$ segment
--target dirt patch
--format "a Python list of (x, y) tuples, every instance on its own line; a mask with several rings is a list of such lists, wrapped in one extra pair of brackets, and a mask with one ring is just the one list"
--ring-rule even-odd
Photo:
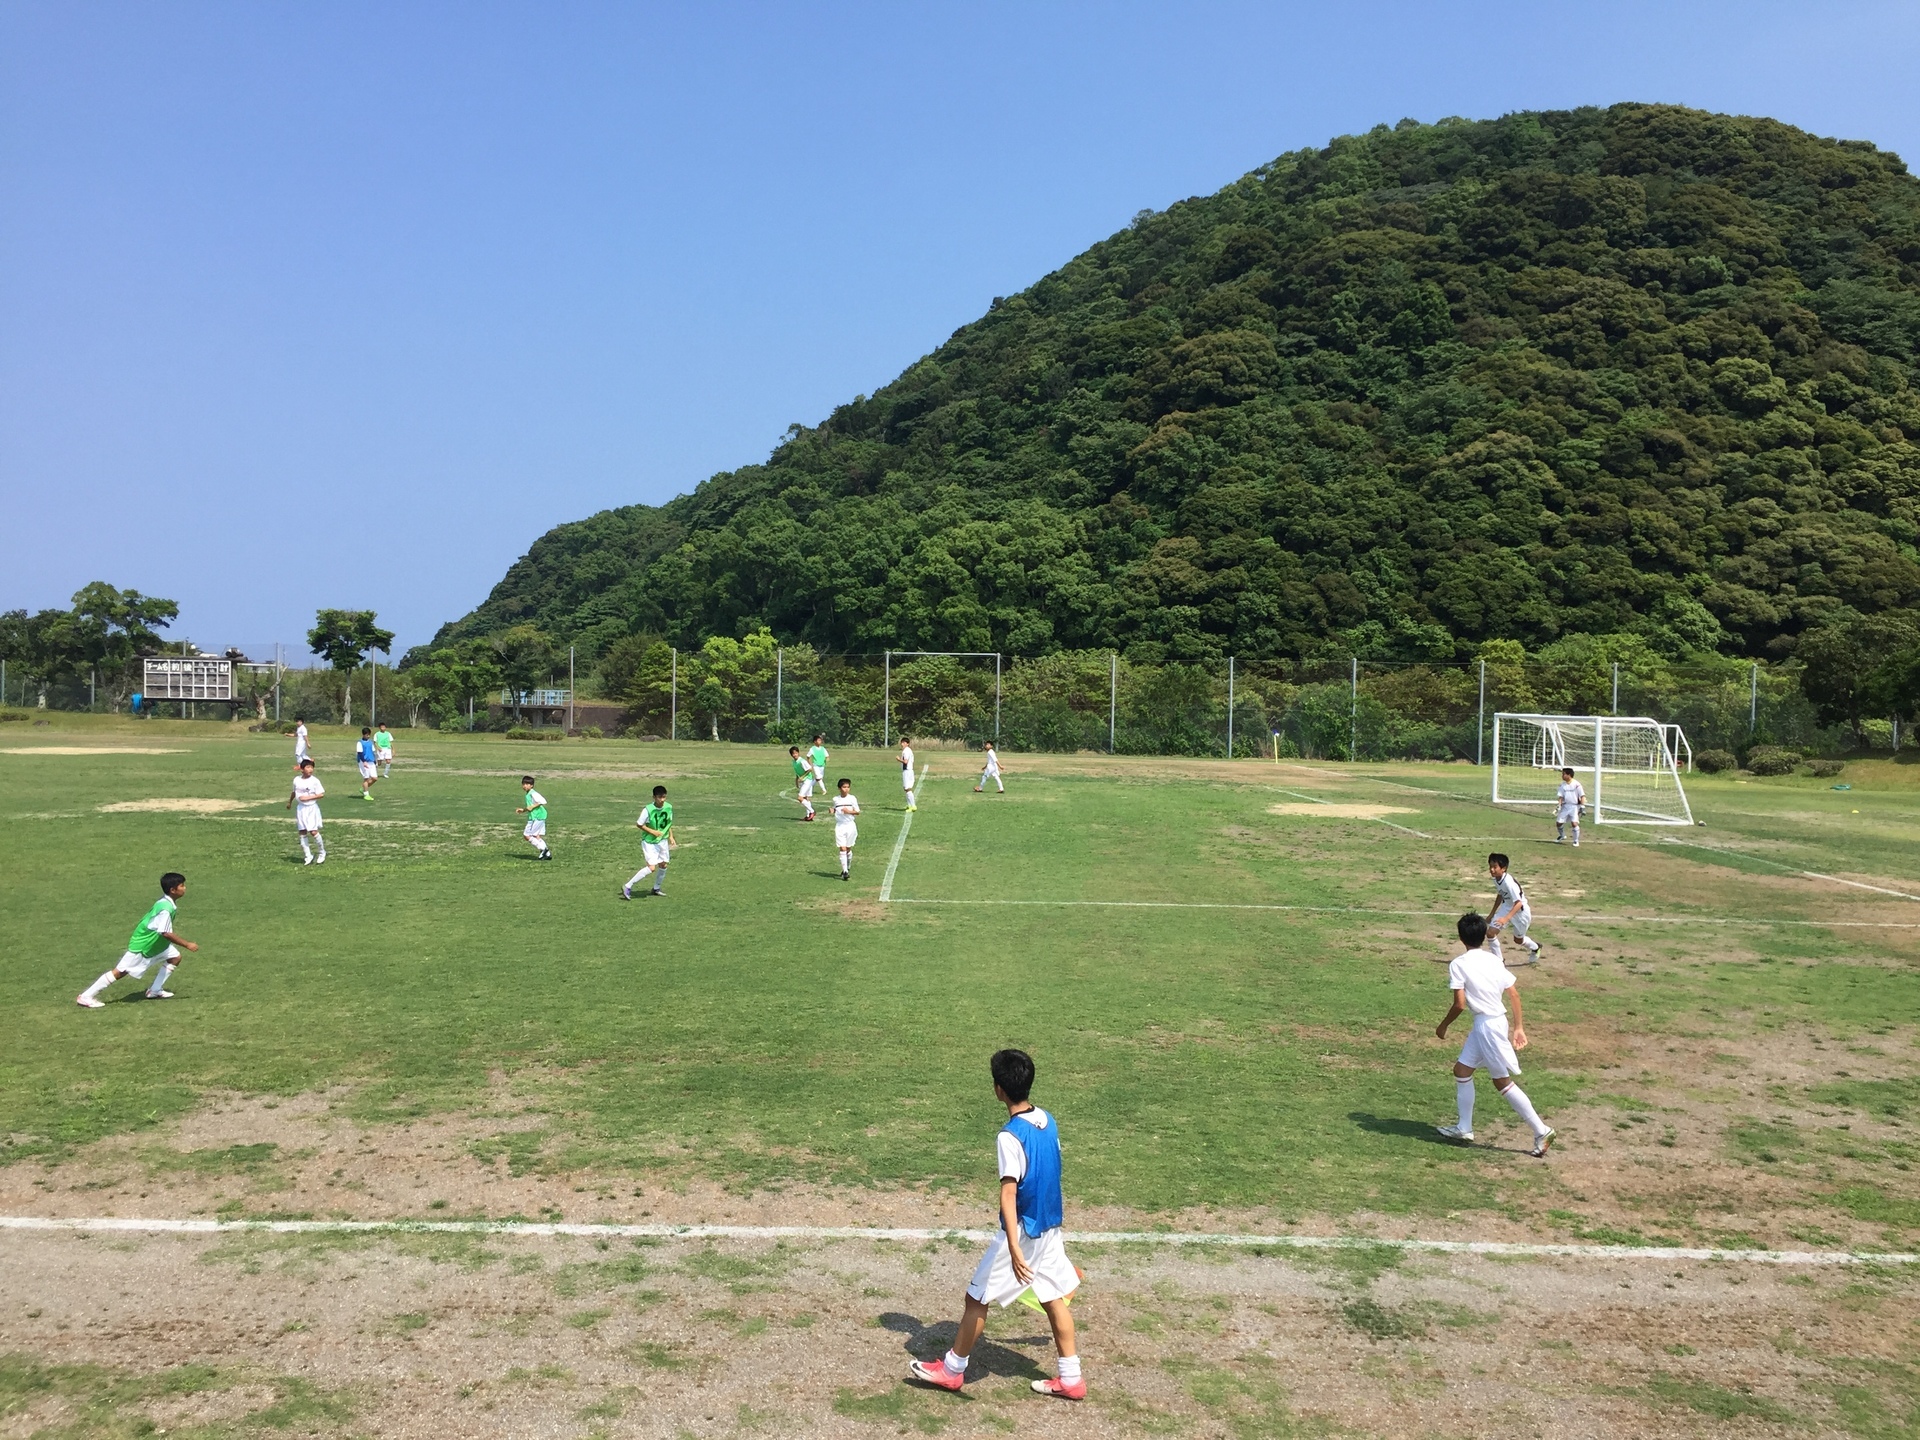
[(117, 746), (49, 746), (14, 747), (3, 749), (0, 753), (19, 755), (158, 755), (188, 753), (185, 749)]
[(156, 798), (117, 802), (98, 806), (97, 810), (102, 813), (159, 812), (205, 814), (215, 814), (247, 809), (258, 804), (269, 803), (198, 797)]
[(1323, 802), (1291, 802), (1269, 805), (1268, 812), (1277, 815), (1334, 818), (1378, 819), (1390, 815), (1419, 813), (1408, 807), (1380, 804)]

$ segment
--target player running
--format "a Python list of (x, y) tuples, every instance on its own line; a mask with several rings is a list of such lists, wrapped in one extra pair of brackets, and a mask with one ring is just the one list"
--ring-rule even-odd
[(356, 746), (356, 757), (363, 790), (362, 795), (363, 800), (372, 801), (372, 787), (379, 781), (377, 748), (372, 737), (371, 727), (362, 727), (361, 737)]
[(989, 779), (993, 780), (1000, 793), (1004, 793), (1005, 788), (1001, 778), (1002, 773), (995, 745), (990, 741), (984, 746), (984, 764), (980, 781), (975, 788), (975, 793), (981, 793)]
[(1506, 928), (1528, 954), (1522, 965), (1538, 964), (1542, 948), (1527, 935), (1532, 919), (1529, 901), (1518, 881), (1509, 872), (1509, 857), (1496, 851), (1488, 856), (1489, 873), (1495, 884), (1494, 910), (1486, 922), (1488, 947), (1496, 959), (1503, 956), (1499, 931)]
[(915, 757), (908, 738), (903, 734), (899, 755), (900, 762), (902, 766), (902, 781), (907, 811), (916, 811), (915, 788), (916, 784)]
[(857, 840), (857, 826), (855, 817), (860, 813), (859, 803), (852, 793), (850, 779), (842, 778), (837, 783), (837, 794), (831, 797), (830, 808), (835, 824), (835, 840), (838, 851), (843, 883), (850, 880), (850, 863)]
[[(326, 793), (322, 784), (315, 776), (312, 758), (302, 758), (286, 807), (294, 811), (297, 831), (303, 855), (303, 864), (324, 864), (326, 853), (321, 812), (318, 802)], [(314, 854), (314, 846), (318, 846), (318, 859)]]
[(673, 809), (667, 798), (668, 792), (665, 786), (655, 785), (652, 794), (652, 802), (641, 814), (636, 823), (643, 835), (642, 841), (644, 865), (621, 889), (621, 898), (629, 901), (633, 899), (632, 889), (650, 875), (655, 876), (651, 891), (654, 896), (663, 896), (663, 881), (671, 856), (671, 850), (678, 845), (672, 835)]
[(309, 736), (304, 717), (297, 715), (294, 733), (294, 757), (297, 765), (301, 760), (308, 758), (310, 752), (308, 746)]
[(1563, 843), (1568, 824), (1572, 827), (1572, 844), (1576, 849), (1580, 844), (1580, 819), (1586, 803), (1584, 789), (1576, 779), (1574, 770), (1569, 767), (1561, 770), (1561, 779), (1556, 791), (1556, 843)]
[(816, 819), (815, 809), (811, 799), (815, 782), (814, 771), (809, 759), (803, 756), (798, 746), (789, 746), (790, 760), (795, 782), (797, 799), (803, 808), (803, 820), (812, 821)]
[[(1521, 1071), (1516, 1052), (1527, 1045), (1516, 978), (1494, 953), (1483, 947), (1488, 923), (1476, 913), (1468, 913), (1457, 923), (1457, 934), (1467, 950), (1450, 963), (1448, 981), (1453, 1003), (1435, 1032), (1443, 1041), (1452, 1022), (1465, 1012), (1472, 1011), (1472, 1029), (1453, 1068), (1456, 1085), (1457, 1123), (1435, 1127), (1447, 1139), (1472, 1142), (1476, 1069), (1486, 1068), (1498, 1092), (1531, 1128), (1535, 1139), (1530, 1155), (1544, 1158), (1556, 1133), (1539, 1115), (1526, 1094), (1511, 1078)], [(1510, 1034), (1505, 1004), (1511, 1001), (1512, 1023)]]
[(553, 858), (545, 837), (548, 814), (546, 798), (535, 789), (534, 777), (528, 775), (521, 778), (526, 804), (516, 808), (516, 814), (526, 814), (528, 818), (523, 830), (523, 836), (537, 849), (537, 860), (549, 861)]
[(173, 928), (177, 904), (186, 887), (186, 878), (178, 872), (168, 872), (159, 879), (162, 894), (135, 926), (121, 960), (77, 996), (76, 1003), (85, 1009), (105, 1008), (98, 995), (122, 977), (141, 977), (157, 960), (161, 965), (145, 994), (150, 1000), (175, 998), (164, 986), (180, 962), (180, 947), (195, 952), (199, 946), (178, 935)]

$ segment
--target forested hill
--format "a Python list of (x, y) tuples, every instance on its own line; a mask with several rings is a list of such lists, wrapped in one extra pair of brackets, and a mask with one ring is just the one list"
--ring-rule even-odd
[(1820, 616), (1920, 604), (1920, 235), (1920, 187), (1897, 156), (1770, 122), (1659, 106), (1622, 106), (1388, 127), (1282, 157), (1224, 189), (1137, 220), (959, 332), (881, 391), (791, 434), (766, 462), (719, 475), (664, 506), (616, 509), (550, 531), (443, 640), (531, 622), (592, 652), (626, 633), (657, 633), (683, 646), (762, 627), (825, 650), (1120, 648), (1138, 662), (1330, 654), (1442, 660), (1489, 636), (1541, 644), (1563, 634), (1639, 630), (1667, 648), (1779, 655)]

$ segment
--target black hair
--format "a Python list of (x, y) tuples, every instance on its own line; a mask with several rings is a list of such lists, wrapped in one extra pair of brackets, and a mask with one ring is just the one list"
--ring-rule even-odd
[(1571, 777), (1576, 773), (1572, 767), (1562, 767), (1560, 772), (1563, 776)]
[(302, 714), (296, 713), (295, 719), (297, 723), (304, 723), (304, 715)]
[(836, 789), (840, 786), (846, 786), (850, 788), (851, 782), (849, 778), (844, 777), (836, 781)]
[(1469, 948), (1479, 948), (1484, 942), (1487, 936), (1487, 919), (1476, 912), (1468, 912), (1459, 919), (1456, 927), (1459, 940)]
[(298, 762), (298, 766), (307, 767), (312, 767), (314, 762), (311, 756), (301, 756)]
[(819, 742), (824, 741), (824, 733), (816, 733), (813, 737), (814, 741)]
[(536, 779), (531, 775), (523, 775), (522, 780), (523, 785), (533, 785)]
[(799, 752), (799, 748), (796, 744), (789, 747), (789, 753), (796, 756)]
[(1497, 865), (1504, 870), (1511, 868), (1509, 858), (1506, 854), (1498, 852), (1489, 853), (1488, 860), (1488, 865)]
[(655, 798), (663, 797), (668, 793), (667, 788), (663, 785), (656, 785), (653, 789), (652, 793)]
[(1035, 1076), (1035, 1065), (1030, 1055), (1020, 1049), (1004, 1049), (994, 1053), (989, 1062), (993, 1081), (1010, 1102), (1026, 1101), (1030, 1095)]
[(164, 895), (186, 884), (186, 877), (178, 872), (166, 872), (160, 878), (160, 887)]
[(370, 726), (363, 726), (361, 732), (362, 736), (370, 736), (372, 731)]

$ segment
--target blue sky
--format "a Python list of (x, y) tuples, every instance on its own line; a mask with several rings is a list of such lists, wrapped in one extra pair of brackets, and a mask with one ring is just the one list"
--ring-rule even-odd
[(1580, 4), (782, 5), (99, 3), (0, 2), (0, 495), (7, 539), (0, 608), (53, 606), (96, 577), (181, 601), (181, 633), (205, 644), (297, 642), (318, 606), (374, 607), (407, 646), (472, 606), (546, 527), (613, 505), (664, 500), (717, 471), (762, 459), (786, 427), (879, 386), (977, 314), (1148, 209), (1215, 189), (1277, 154), (1380, 123), (1636, 99), (1764, 115), (1920, 158), (1920, 7), (1909, 3)]

